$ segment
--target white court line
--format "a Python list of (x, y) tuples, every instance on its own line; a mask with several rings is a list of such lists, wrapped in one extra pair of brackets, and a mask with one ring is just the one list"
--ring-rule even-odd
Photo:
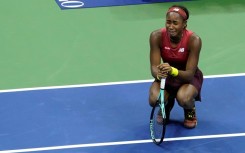
[[(58, 146), (47, 147), (37, 148), (22, 149), (12, 150), (6, 150), (0, 151), (0, 153), (19, 153), (26, 152), (45, 151), (55, 150), (68, 149), (83, 148), (92, 147), (111, 146), (117, 145), (121, 145), (138, 144), (146, 143), (150, 143), (153, 141), (150, 139), (146, 140), (137, 140), (127, 141), (109, 142), (99, 143), (81, 144), (74, 145)], [(212, 135), (194, 136), (185, 137), (169, 138), (165, 138), (164, 141), (173, 141), (188, 140), (207, 139), (220, 138), (237, 137), (241, 137), (245, 136), (245, 133), (235, 133), (231, 134), (224, 134)]]
[[(71, 88), (88, 87), (98, 86), (115, 85), (126, 84), (143, 83), (152, 82), (153, 80), (154, 79), (150, 79), (148, 80), (144, 80), (126, 81), (115, 82), (99, 83), (88, 84), (72, 85), (58, 86), (40, 87), (26, 88), (14, 89), (0, 90), (0, 93), (16, 92), (27, 91), (42, 90), (59, 89)], [(228, 74), (214, 75), (204, 76), (204, 78), (215, 78), (228, 77), (245, 76), (245, 73), (237, 73), (235, 74)]]

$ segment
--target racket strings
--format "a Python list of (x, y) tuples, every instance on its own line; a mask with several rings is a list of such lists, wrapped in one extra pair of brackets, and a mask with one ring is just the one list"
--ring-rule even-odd
[(153, 118), (153, 126), (155, 128), (153, 128), (155, 140), (156, 138), (157, 140), (161, 139), (164, 131), (163, 130), (163, 125), (165, 124), (165, 120), (162, 116), (162, 114), (161, 107), (159, 106), (155, 108), (156, 110), (154, 111)]
[(164, 110), (160, 109), (162, 108), (160, 106), (159, 109), (157, 112), (156, 119), (157, 123), (160, 123), (158, 124), (163, 125), (166, 121), (166, 113), (164, 108), (163, 107)]

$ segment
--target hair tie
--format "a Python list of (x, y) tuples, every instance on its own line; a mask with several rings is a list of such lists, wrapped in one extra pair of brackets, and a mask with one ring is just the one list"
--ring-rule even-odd
[(179, 15), (183, 17), (184, 20), (187, 20), (187, 16), (185, 11), (182, 9), (178, 7), (171, 7), (167, 12), (167, 13), (171, 12), (175, 12), (179, 14)]

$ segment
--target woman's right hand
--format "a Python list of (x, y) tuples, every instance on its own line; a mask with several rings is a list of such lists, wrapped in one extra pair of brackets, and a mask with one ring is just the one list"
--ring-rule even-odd
[(166, 78), (171, 70), (171, 66), (167, 63), (163, 63), (157, 66), (158, 70), (158, 71), (157, 75), (159, 79), (164, 78)]

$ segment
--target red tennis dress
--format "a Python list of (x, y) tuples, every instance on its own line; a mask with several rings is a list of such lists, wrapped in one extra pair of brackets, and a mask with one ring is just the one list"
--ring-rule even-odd
[[(170, 41), (170, 37), (167, 32), (165, 27), (162, 30), (162, 43), (161, 56), (163, 60), (163, 61), (168, 63), (172, 66), (180, 70), (185, 70), (189, 54), (188, 43), (188, 41), (193, 32), (185, 29), (183, 32), (183, 35), (181, 40), (174, 49), (173, 46), (172, 48)], [(194, 99), (197, 101), (201, 101), (201, 96), (200, 96), (203, 80), (203, 75), (200, 69), (198, 67), (197, 69), (194, 76), (194, 78), (190, 81), (192, 82), (184, 82), (181, 80), (177, 78), (172, 76), (168, 76), (166, 79), (166, 83), (165, 90), (167, 90), (171, 95), (176, 96), (178, 90), (182, 85), (187, 83), (192, 85), (195, 86), (198, 91), (198, 96)]]

